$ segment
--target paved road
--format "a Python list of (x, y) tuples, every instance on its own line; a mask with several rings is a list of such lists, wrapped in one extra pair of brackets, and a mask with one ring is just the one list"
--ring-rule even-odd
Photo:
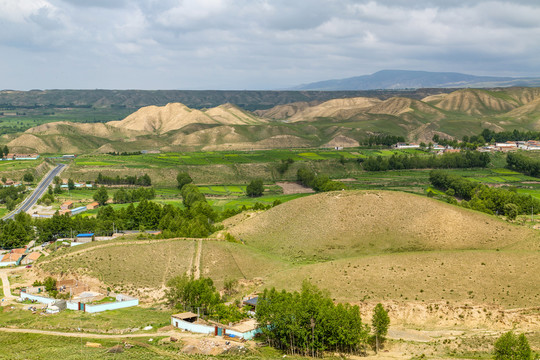
[(54, 179), (55, 176), (59, 175), (66, 165), (64, 164), (59, 164), (46, 175), (41, 181), (30, 195), (13, 211), (8, 214), (2, 218), (2, 220), (13, 219), (15, 215), (21, 212), (26, 212), (40, 199)]

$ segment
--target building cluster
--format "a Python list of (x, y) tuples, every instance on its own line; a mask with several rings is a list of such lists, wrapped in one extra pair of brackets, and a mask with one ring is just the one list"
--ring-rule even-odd
[(63, 203), (62, 202), (59, 212), (60, 216), (61, 215), (67, 214), (71, 216), (74, 215), (84, 212), (84, 211), (96, 209), (99, 205), (99, 203), (95, 201), (91, 203), (84, 206), (80, 206), (75, 208), (73, 208), (74, 204), (73, 201), (67, 201)]
[(519, 150), (532, 151), (536, 150), (540, 150), (540, 141), (534, 140), (529, 140), (527, 141), (511, 141), (496, 143), (493, 145), (488, 145), (483, 147), (478, 150), (481, 151), (488, 151), (492, 152), (497, 151), (501, 151), (505, 152)]
[[(462, 151), (459, 149), (455, 149), (451, 146), (445, 146), (435, 143), (436, 144), (432, 144), (430, 149), (435, 152), (439, 154), (453, 152), (458, 152)], [(405, 143), (399, 142), (392, 146), (396, 149), (418, 149), (422, 147), (419, 144), (415, 143)]]
[(42, 254), (39, 252), (31, 252), (27, 246), (22, 248), (18, 248), (10, 250), (1, 257), (0, 263), (0, 267), (13, 266), (24, 265), (28, 265), (32, 263), (38, 259)]
[(36, 153), (28, 154), (24, 154), (10, 153), (5, 156), (5, 157), (0, 159), (0, 160), (4, 161), (13, 160), (37, 160), (40, 156), (40, 155)]

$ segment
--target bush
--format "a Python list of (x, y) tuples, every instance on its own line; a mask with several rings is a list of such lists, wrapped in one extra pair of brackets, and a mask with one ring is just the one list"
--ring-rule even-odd
[(532, 355), (530, 346), (527, 339), (524, 334), (517, 336), (511, 331), (502, 335), (495, 343), (495, 349), (494, 360), (527, 360), (531, 359)]
[(263, 181), (260, 179), (255, 179), (257, 180), (252, 180), (248, 185), (246, 189), (246, 192), (247, 196), (253, 197), (257, 197), (262, 195), (264, 191)]

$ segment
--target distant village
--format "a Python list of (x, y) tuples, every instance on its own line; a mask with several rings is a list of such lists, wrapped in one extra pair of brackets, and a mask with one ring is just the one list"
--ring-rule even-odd
[[(530, 140), (526, 141), (510, 141), (499, 143), (487, 145), (477, 148), (477, 151), (484, 152), (504, 152), (518, 150), (532, 151), (536, 150), (540, 150), (540, 141), (534, 140)], [(427, 148), (435, 152), (441, 153), (454, 152), (459, 152), (461, 149), (450, 146), (445, 146), (437, 144), (432, 144), (429, 148), (429, 145)], [(400, 142), (393, 145), (393, 148), (400, 149), (415, 149), (426, 148), (416, 143), (408, 143)]]

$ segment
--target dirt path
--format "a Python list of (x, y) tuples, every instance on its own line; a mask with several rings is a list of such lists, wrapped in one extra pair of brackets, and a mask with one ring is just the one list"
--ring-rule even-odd
[(4, 294), (4, 298), (7, 300), (12, 300), (16, 298), (16, 297), (11, 294), (10, 288), (10, 284), (8, 276), (9, 272), (5, 269), (1, 269), (3, 270), (0, 270), (0, 276), (2, 280), (3, 290)]
[(201, 258), (202, 248), (202, 244), (203, 244), (201, 239), (199, 239), (197, 245), (196, 254), (194, 262), (194, 279), (198, 279), (200, 278)]
[(64, 332), (44, 330), (34, 329), (8, 328), (1, 327), (0, 331), (4, 332), (19, 333), (27, 333), (47, 335), (57, 336), (85, 338), (105, 339), (126, 338), (149, 337), (166, 337), (170, 336), (179, 337), (204, 337), (204, 334), (182, 333), (174, 330), (165, 332), (148, 333), (128, 334), (103, 334), (85, 333), (81, 332), (77, 333), (71, 332)]

